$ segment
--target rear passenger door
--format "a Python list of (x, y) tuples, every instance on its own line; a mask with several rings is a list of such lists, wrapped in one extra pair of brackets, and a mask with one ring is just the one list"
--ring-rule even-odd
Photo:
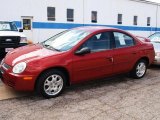
[(114, 38), (114, 48), (113, 57), (114, 61), (113, 70), (114, 73), (118, 73), (129, 72), (127, 71), (131, 70), (137, 59), (138, 53), (136, 45), (134, 38), (133, 38), (127, 34), (119, 32), (113, 32)]

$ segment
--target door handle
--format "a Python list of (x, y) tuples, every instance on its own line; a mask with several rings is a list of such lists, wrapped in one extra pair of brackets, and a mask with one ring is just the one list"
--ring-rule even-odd
[(106, 59), (110, 61), (111, 62), (113, 62), (113, 57), (107, 57)]

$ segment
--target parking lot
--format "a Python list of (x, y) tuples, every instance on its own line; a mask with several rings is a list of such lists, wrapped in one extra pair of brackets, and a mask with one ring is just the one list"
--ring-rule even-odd
[[(25, 94), (27, 93), (18, 93), (6, 87), (6, 91), (2, 90), (0, 92), (1, 97), (7, 94), (8, 98), (0, 101), (0, 120), (32, 120), (36, 119), (47, 120), (51, 119), (56, 120), (73, 120), (71, 119), (78, 120), (98, 119), (101, 120), (133, 120), (160, 120), (160, 77), (159, 66), (151, 66), (148, 70), (146, 76), (143, 78), (138, 80), (129, 78), (124, 75), (108, 79), (94, 81), (83, 84), (75, 85), (68, 88), (65, 91), (62, 95), (56, 98), (50, 99), (44, 99), (41, 97), (39, 97), (33, 93)], [(2, 83), (0, 81), (0, 89), (4, 88)], [(1, 93), (5, 92), (7, 93)]]

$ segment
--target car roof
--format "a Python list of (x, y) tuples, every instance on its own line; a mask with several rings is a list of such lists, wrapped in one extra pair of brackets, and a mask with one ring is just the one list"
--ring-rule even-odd
[(102, 26), (85, 26), (81, 27), (74, 28), (72, 29), (81, 30), (88, 31), (89, 32), (93, 32), (101, 30), (117, 30), (122, 31), (122, 30), (115, 28)]

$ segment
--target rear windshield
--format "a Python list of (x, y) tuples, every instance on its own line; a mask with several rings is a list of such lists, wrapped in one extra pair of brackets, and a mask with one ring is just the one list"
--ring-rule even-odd
[(0, 22), (0, 31), (18, 31), (16, 25), (12, 22)]
[(152, 35), (148, 38), (152, 41), (150, 42), (160, 42), (160, 33), (156, 33)]

